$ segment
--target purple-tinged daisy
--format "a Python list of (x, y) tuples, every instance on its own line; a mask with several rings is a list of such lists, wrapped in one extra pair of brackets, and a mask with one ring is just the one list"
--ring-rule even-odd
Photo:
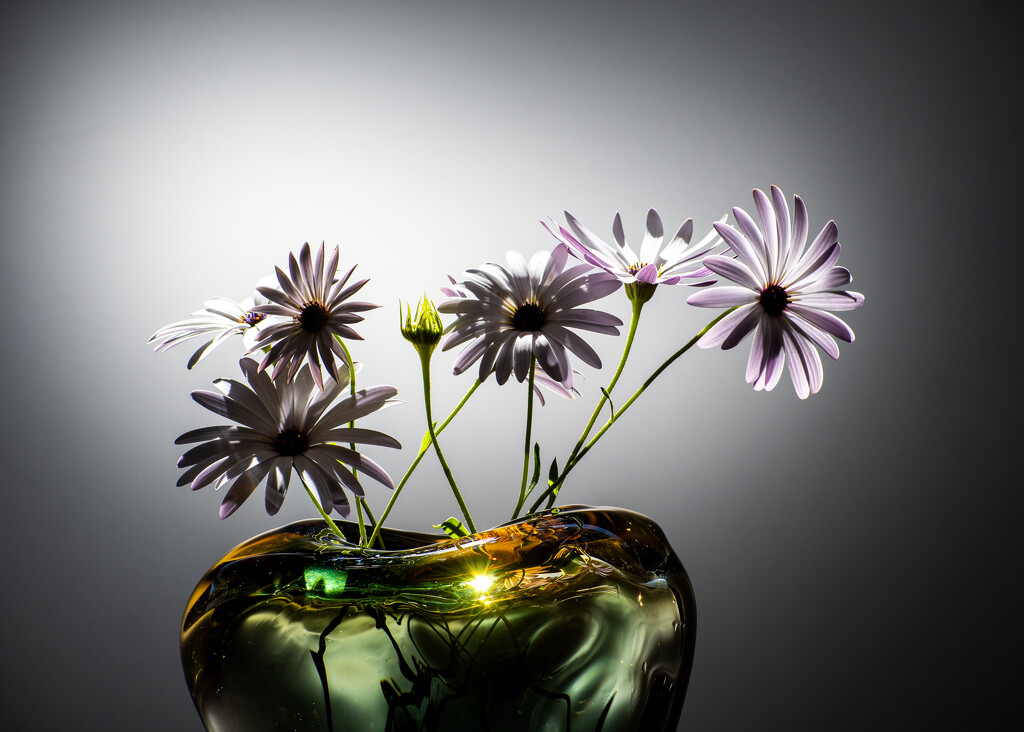
[(204, 309), (193, 313), (189, 318), (172, 323), (160, 329), (149, 339), (150, 343), (156, 343), (154, 350), (160, 352), (174, 347), (185, 341), (202, 336), (211, 336), (191, 355), (186, 368), (191, 369), (218, 345), (233, 335), (242, 334), (245, 348), (251, 348), (254, 343), (255, 328), (266, 316), (253, 310), (257, 303), (266, 304), (266, 299), (259, 296), (255, 299), (248, 298), (240, 302), (220, 297), (211, 298), (204, 303)]
[(349, 370), (342, 367), (337, 380), (325, 389), (314, 389), (311, 373), (304, 371), (290, 384), (283, 374), (273, 381), (252, 359), (243, 358), (239, 364), (250, 386), (226, 378), (213, 382), (220, 393), (196, 391), (191, 394), (200, 405), (241, 425), (207, 427), (185, 433), (176, 439), (176, 444), (201, 443), (181, 456), (177, 466), (187, 469), (178, 482), (179, 487), (190, 483), (194, 491), (212, 483), (218, 488), (233, 480), (220, 508), (221, 519), (230, 515), (249, 497), (260, 483), (266, 480), (265, 506), (268, 514), (275, 515), (283, 502), (293, 468), (316, 492), (326, 513), (333, 509), (343, 516), (349, 515), (349, 503), (342, 486), (361, 498), (365, 493), (349, 466), (393, 489), (393, 481), (381, 467), (357, 451), (337, 443), (355, 443), (401, 448), (397, 440), (373, 429), (349, 428), (347, 424), (393, 403), (397, 390), (390, 386), (378, 386), (356, 392), (331, 406), (349, 383)]
[(668, 244), (663, 246), (664, 228), (658, 212), (652, 208), (647, 214), (645, 234), (638, 255), (626, 242), (620, 215), (616, 212), (612, 227), (615, 244), (608, 244), (589, 230), (570, 213), (564, 212), (569, 228), (541, 222), (552, 235), (568, 247), (574, 256), (613, 275), (626, 284), (638, 282), (654, 285), (663, 284), (667, 285), (686, 284), (701, 286), (712, 284), (707, 279), (712, 273), (702, 265), (702, 259), (723, 242), (714, 230), (692, 245), (693, 219), (687, 219)]
[(836, 360), (840, 354), (835, 338), (852, 343), (855, 335), (846, 323), (829, 312), (858, 309), (865, 299), (860, 293), (843, 290), (852, 280), (849, 270), (836, 265), (840, 252), (835, 221), (828, 222), (805, 252), (809, 217), (800, 196), (795, 196), (792, 223), (783, 191), (772, 185), (770, 198), (758, 188), (752, 192), (761, 227), (741, 208), (732, 209), (740, 230), (720, 222), (714, 226), (737, 257), (706, 256), (704, 263), (713, 272), (739, 285), (714, 288), (691, 295), (687, 303), (702, 307), (737, 307), (703, 335), (697, 345), (705, 349), (719, 345), (730, 350), (756, 329), (745, 378), (757, 390), (770, 390), (777, 384), (788, 358), (790, 377), (801, 400), (818, 391), (823, 383), (823, 366), (814, 344)]
[(622, 321), (607, 312), (578, 307), (609, 294), (621, 286), (616, 277), (604, 272), (585, 273), (591, 265), (581, 264), (564, 270), (569, 251), (561, 244), (553, 252), (543, 251), (534, 255), (529, 263), (517, 252), (507, 253), (507, 268), (493, 262), (467, 271), (465, 280), (458, 284), (470, 297), (455, 297), (440, 303), (439, 312), (457, 315), (457, 319), (444, 330), (450, 335), (444, 344), (443, 351), (472, 340), (454, 363), (454, 374), (460, 374), (479, 359), (479, 378), (484, 379), (493, 371), (499, 384), (504, 384), (513, 372), (520, 383), (527, 378), (532, 358), (551, 379), (572, 389), (572, 372), (567, 353), (571, 352), (591, 367), (600, 368), (601, 363), (596, 351), (570, 328), (615, 335)]
[[(542, 391), (542, 387), (551, 391), (560, 397), (574, 401), (581, 393), (573, 386), (567, 386), (550, 378), (542, 372), (535, 375), (534, 386), (534, 393), (541, 406), (545, 406), (546, 401)], [(443, 294), (450, 298), (469, 298), (467, 294), (458, 288), (458, 284), (454, 277), (447, 275), (452, 287), (444, 287), (440, 288)], [(582, 374), (573, 368), (572, 373), (574, 377)]]
[(336, 246), (325, 264), (323, 243), (317, 250), (315, 262), (307, 242), (301, 249), (297, 260), (294, 254), (289, 255), (289, 274), (276, 267), (279, 288), (259, 287), (257, 291), (270, 300), (271, 304), (255, 307), (255, 312), (276, 317), (261, 324), (256, 335), (256, 348), (271, 347), (258, 367), (262, 370), (273, 364), (273, 378), (285, 372), (289, 381), (293, 380), (304, 362), (308, 362), (309, 370), (316, 385), (324, 389), (321, 365), (337, 383), (340, 377), (335, 355), (347, 364), (348, 358), (338, 338), (363, 339), (349, 326), (364, 319), (356, 313), (373, 309), (380, 306), (368, 302), (346, 301), (369, 281), (364, 279), (346, 286), (354, 270), (354, 265), (343, 277), (337, 278), (339, 250)]

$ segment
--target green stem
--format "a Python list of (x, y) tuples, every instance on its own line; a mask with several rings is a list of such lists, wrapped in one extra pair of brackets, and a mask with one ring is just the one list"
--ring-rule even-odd
[(536, 357), (534, 353), (531, 357), (528, 380), (527, 397), (527, 411), (524, 456), (520, 495), (513, 514), (512, 519), (516, 519), (525, 502), (527, 496), (526, 492), (529, 469), (531, 450), (532, 426), (534, 398), (534, 388), (536, 365)]
[(343, 539), (345, 538), (343, 534), (335, 523), (324, 510), (319, 501), (310, 488), (303, 477), (301, 471), (296, 471), (310, 499), (332, 532)]
[(607, 421), (594, 437), (564, 467), (561, 473), (545, 492), (541, 494), (531, 508), (531, 512), (536, 511), (545, 499), (551, 497), (557, 489), (565, 480), (568, 474), (582, 459), (606, 432), (667, 368), (696, 344), (698, 340), (727, 315), (737, 308), (733, 307), (723, 312), (710, 322), (697, 334), (656, 369), (652, 374), (637, 390)]
[(354, 361), (348, 348), (344, 341), (340, 336), (336, 336), (336, 340), (339, 342), (346, 357), (348, 363), (346, 364), (349, 368), (350, 372), (350, 382), (353, 386), (353, 392), (354, 394), (355, 372), (355, 366)]
[(623, 370), (629, 355), (637, 329), (642, 309), (646, 301), (633, 300), (631, 320), (624, 348), (618, 366), (605, 390), (602, 394), (583, 432), (566, 461), (566, 465), (570, 465), (584, 445), (604, 405), (615, 386)]
[[(425, 435), (417, 455), (397, 485), (391, 497), (373, 531), (368, 542), (371, 546), (377, 539), (381, 528), (389, 515), (403, 488), (421, 461), (429, 447), (429, 442), (425, 439), (430, 435), (429, 430)], [(436, 428), (435, 434), (439, 435), (461, 410), (478, 387), (482, 384), (481, 380), (477, 379), (446, 419)]]
[[(351, 354), (343, 340), (339, 336), (337, 339), (341, 346), (348, 362), (350, 385), (350, 395), (356, 396), (356, 375), (353, 360)], [(365, 502), (358, 498), (356, 504), (358, 528), (359, 527), (360, 545), (364, 547), (368, 546), (366, 532), (366, 528), (363, 515), (363, 506)], [(350, 443), (350, 447), (355, 453), (356, 449), (356, 443)], [(354, 428), (355, 424), (354, 420), (349, 422), (349, 428)], [(357, 471), (353, 468), (352, 472), (353, 476), (357, 476)]]
[(465, 503), (439, 444), (432, 418), (430, 380), (430, 354), (426, 349), (420, 350), (424, 395), (424, 400), (428, 431), (436, 453), (444, 473), (452, 489), (454, 495), (471, 533), (476, 533), (476, 529), (469, 511)]
[[(372, 512), (370, 507), (365, 498), (361, 496), (358, 500), (369, 521), (369, 527), (371, 531), (375, 530), (378, 523)], [(385, 543), (382, 536), (377, 535), (376, 542), (380, 549), (385, 550), (386, 548)], [(371, 546), (371, 542), (367, 540), (366, 547)]]
[(376, 520), (374, 517), (369, 505), (364, 497), (360, 497), (358, 500), (362, 507), (362, 509), (365, 513), (371, 525), (376, 525)]
[(358, 498), (355, 503), (357, 518), (357, 522), (359, 530), (359, 543), (361, 547), (367, 547), (365, 526), (362, 508), (362, 504)]

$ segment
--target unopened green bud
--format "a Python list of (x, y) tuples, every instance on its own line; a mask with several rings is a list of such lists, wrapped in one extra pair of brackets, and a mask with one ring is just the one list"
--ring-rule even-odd
[(424, 295), (418, 305), (414, 316), (410, 306), (406, 303), (404, 321), (401, 321), (401, 303), (400, 307), (400, 322), (402, 335), (407, 340), (422, 354), (430, 355), (441, 339), (443, 327), (438, 311), (431, 301)]

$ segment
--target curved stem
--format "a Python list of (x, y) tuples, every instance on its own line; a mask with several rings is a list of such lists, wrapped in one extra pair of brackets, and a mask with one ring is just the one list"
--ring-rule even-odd
[(524, 456), (521, 485), (519, 498), (512, 516), (513, 520), (517, 518), (525, 502), (530, 460), (534, 395), (534, 388), (536, 365), (536, 355), (532, 354), (530, 363), (527, 392), (528, 396)]
[(430, 352), (420, 351), (424, 394), (424, 400), (428, 430), (430, 438), (444, 473), (451, 487), (457, 502), (471, 532), (477, 533), (473, 521), (442, 451), (438, 441), (432, 418), (430, 380), (429, 374), (430, 366)]
[(344, 540), (344, 535), (335, 523), (325, 511), (311, 489), (306, 482), (301, 472), (297, 470), (296, 472), (310, 499), (332, 532)]
[(369, 505), (364, 497), (360, 497), (358, 500), (362, 507), (362, 509), (365, 513), (367, 517), (368, 521), (371, 526), (375, 526), (377, 522), (371, 510)]
[(566, 461), (566, 465), (570, 465), (584, 445), (604, 405), (615, 386), (623, 370), (631, 349), (636, 332), (642, 309), (646, 301), (634, 300), (632, 304), (632, 315), (625, 345), (617, 368), (605, 390), (602, 394), (583, 432)]
[[(372, 532), (376, 527), (378, 523), (373, 514), (369, 505), (364, 497), (358, 497), (358, 504), (365, 513), (369, 523), (369, 528)], [(377, 536), (377, 542), (381, 550), (386, 548), (382, 537)], [(366, 548), (371, 545), (369, 541), (365, 543)]]
[[(379, 520), (375, 522), (375, 527), (369, 539), (369, 544), (371, 545), (378, 539), (380, 530), (396, 502), (403, 488), (421, 461), (429, 446), (429, 432), (427, 432), (416, 457), (410, 465), (396, 487)], [(478, 387), (482, 384), (481, 380), (477, 379), (446, 419), (436, 428), (435, 433), (438, 436), (461, 410)]]
[[(350, 386), (350, 394), (354, 397), (356, 394), (356, 376), (353, 359), (350, 352), (342, 339), (337, 337), (348, 362)], [(366, 533), (366, 529), (362, 509), (365, 502), (357, 498), (356, 505), (358, 526), (361, 546), (368, 546)], [(355, 453), (356, 449), (356, 443), (350, 443), (350, 447)], [(349, 422), (349, 428), (354, 428), (355, 424), (354, 420)], [(352, 470), (353, 476), (357, 476), (357, 471), (353, 468)]]
[(359, 530), (359, 544), (363, 547), (367, 546), (365, 525), (362, 508), (362, 504), (357, 497), (355, 504), (357, 519), (357, 523)]
[(579, 463), (586, 454), (608, 430), (662, 373), (673, 363), (684, 354), (715, 325), (727, 315), (737, 308), (733, 307), (723, 312), (710, 322), (697, 334), (663, 363), (652, 374), (637, 390), (607, 421), (599, 431), (564, 467), (561, 473), (531, 507), (530, 511), (535, 512), (546, 498), (553, 500), (553, 496), (558, 487), (562, 484), (572, 468)]

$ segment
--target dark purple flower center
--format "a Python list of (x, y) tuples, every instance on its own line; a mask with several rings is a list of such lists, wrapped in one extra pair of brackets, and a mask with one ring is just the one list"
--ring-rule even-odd
[(301, 328), (304, 332), (312, 334), (319, 332), (328, 320), (328, 313), (325, 307), (321, 303), (313, 301), (304, 305), (302, 310), (298, 317), (298, 321)]
[(274, 438), (273, 447), (280, 455), (291, 457), (303, 454), (309, 448), (309, 441), (306, 435), (300, 430), (296, 428), (288, 428), (283, 430)]
[(629, 267), (628, 272), (633, 275), (635, 275), (643, 268), (648, 264), (643, 262), (638, 262), (633, 265)]
[(238, 321), (240, 323), (250, 327), (254, 326), (266, 318), (265, 314), (250, 311), (241, 316)]
[(760, 304), (767, 314), (774, 316), (778, 316), (783, 312), (790, 301), (787, 293), (784, 288), (778, 285), (771, 285), (761, 292), (759, 299)]
[(513, 314), (512, 319), (512, 323), (514, 328), (520, 331), (539, 331), (545, 323), (545, 317), (544, 312), (541, 307), (534, 303), (526, 303), (519, 306)]

